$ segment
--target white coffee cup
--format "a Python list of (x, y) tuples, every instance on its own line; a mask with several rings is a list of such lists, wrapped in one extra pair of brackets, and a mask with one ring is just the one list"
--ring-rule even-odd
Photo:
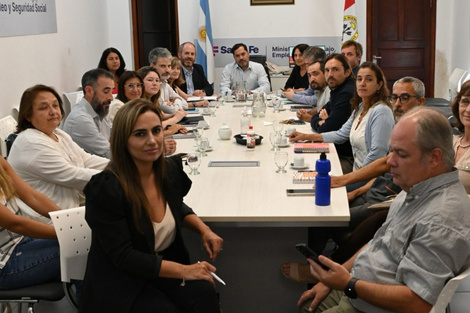
[(286, 146), (287, 144), (287, 140), (288, 138), (283, 136), (282, 138), (281, 136), (280, 146)]
[(288, 128), (286, 131), (286, 135), (288, 136), (292, 134), (292, 133), (296, 131), (296, 128)]
[(305, 157), (297, 156), (296, 156), (293, 163), (294, 167), (303, 167), (305, 163), (304, 158)]

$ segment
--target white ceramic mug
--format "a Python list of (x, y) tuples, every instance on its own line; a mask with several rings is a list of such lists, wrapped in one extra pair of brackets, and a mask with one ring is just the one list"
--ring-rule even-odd
[(303, 167), (305, 163), (304, 158), (305, 157), (297, 156), (296, 156), (293, 163), (294, 167)]
[(296, 128), (288, 128), (286, 131), (286, 135), (288, 136), (292, 134), (292, 133), (296, 131)]

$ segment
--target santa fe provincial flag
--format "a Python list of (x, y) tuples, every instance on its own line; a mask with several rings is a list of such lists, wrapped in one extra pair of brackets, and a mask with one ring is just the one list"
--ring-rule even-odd
[(197, 53), (196, 63), (201, 64), (206, 74), (207, 79), (210, 84), (213, 84), (215, 80), (214, 63), (213, 44), (211, 24), (210, 15), (209, 5), (208, 0), (200, 0), (198, 28)]
[(358, 35), (358, 30), (356, 13), (356, 9), (355, 0), (345, 0), (344, 14), (343, 19), (343, 24), (342, 43), (348, 40), (352, 40), (357, 41)]

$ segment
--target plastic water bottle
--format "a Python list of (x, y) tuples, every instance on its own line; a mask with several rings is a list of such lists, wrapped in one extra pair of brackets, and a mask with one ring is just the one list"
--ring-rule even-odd
[(251, 120), (247, 115), (247, 109), (245, 105), (245, 107), (242, 116), (240, 120), (240, 133), (242, 134), (246, 134), (251, 124)]
[(330, 205), (331, 199), (331, 178), (329, 174), (331, 167), (330, 160), (327, 159), (325, 152), (322, 152), (319, 159), (316, 162), (316, 168), (317, 174), (315, 178), (315, 204), (321, 206), (326, 206)]

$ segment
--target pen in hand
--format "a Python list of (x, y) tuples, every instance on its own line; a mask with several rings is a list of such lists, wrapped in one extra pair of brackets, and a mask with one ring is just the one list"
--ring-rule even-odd
[(210, 272), (210, 273), (214, 278), (215, 279), (219, 282), (224, 285), (226, 285), (226, 283), (219, 277), (213, 272)]

